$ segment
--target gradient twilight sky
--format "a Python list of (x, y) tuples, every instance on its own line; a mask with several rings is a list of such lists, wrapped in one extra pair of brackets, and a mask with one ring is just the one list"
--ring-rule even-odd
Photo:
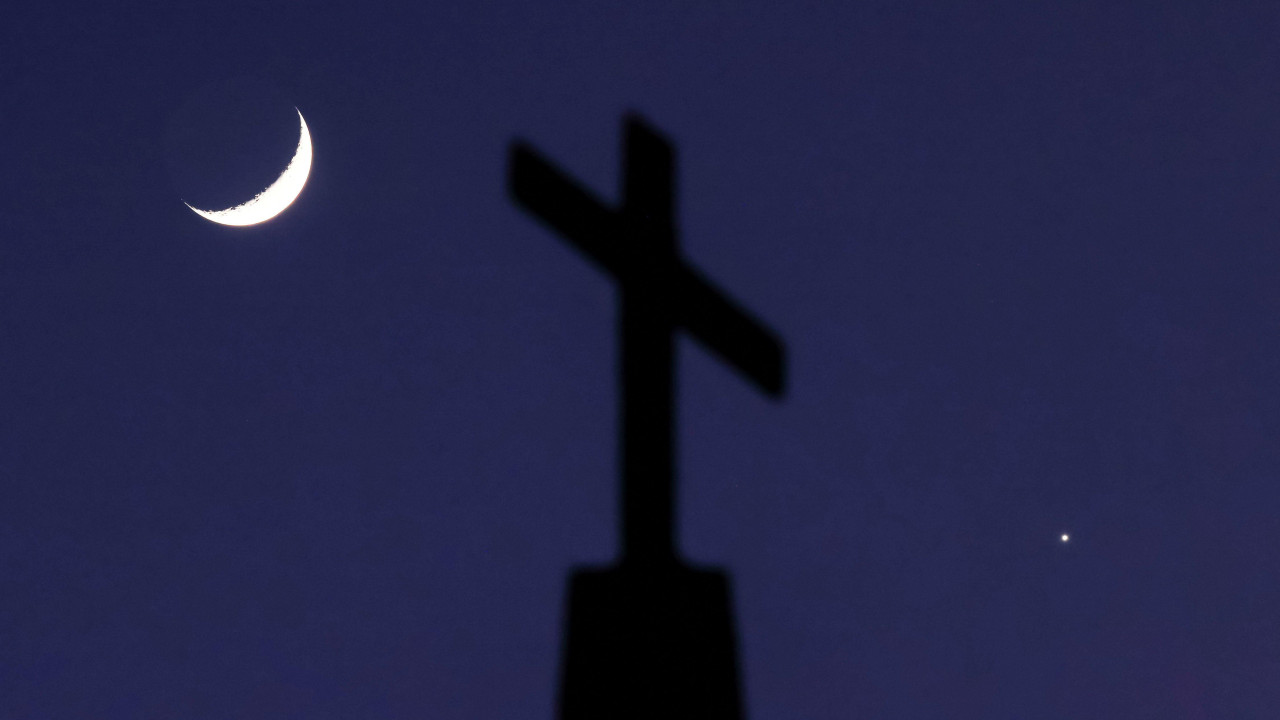
[[(679, 355), (680, 535), (688, 556), (732, 572), (747, 714), (751, 720), (1271, 719), (1280, 701), (1280, 7), (1265, 4), (1147, 3), (384, 2), (308, 4), (17, 2), (0, 21), (0, 719), (552, 719), (566, 573), (573, 564), (610, 560), (615, 546), (615, 298), (610, 281), (508, 199), (505, 174), (509, 142), (522, 136), (603, 197), (616, 198), (622, 113), (637, 110), (678, 145), (679, 229), (687, 258), (782, 336), (792, 360), (788, 396), (775, 404), (685, 339)], [(311, 179), (293, 208), (248, 230), (211, 225), (183, 206), (241, 202), (275, 178), (297, 143), (295, 105), (306, 117), (316, 149)]]

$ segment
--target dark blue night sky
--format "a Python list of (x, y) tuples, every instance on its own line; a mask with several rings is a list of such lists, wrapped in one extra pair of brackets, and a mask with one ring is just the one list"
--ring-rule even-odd
[[(610, 280), (511, 200), (506, 177), (510, 142), (521, 137), (606, 199), (617, 198), (623, 113), (638, 112), (677, 144), (679, 233), (685, 255), (787, 342), (788, 395), (774, 403), (687, 338), (678, 343), (679, 542), (689, 558), (732, 572), (746, 716), (752, 720), (1272, 719), (1280, 699), (1280, 181), (1280, 9), (1199, 3), (759, 3), (409, 3), (278, 4), (19, 3), (0, 12), (0, 720), (425, 718), (551, 720), (554, 710), (567, 572), (614, 557), (617, 460), (615, 290)], [(312, 176), (296, 204), (272, 222), (242, 230), (212, 225), (182, 205), (245, 200), (282, 170), (296, 141), (296, 105), (316, 144)]]

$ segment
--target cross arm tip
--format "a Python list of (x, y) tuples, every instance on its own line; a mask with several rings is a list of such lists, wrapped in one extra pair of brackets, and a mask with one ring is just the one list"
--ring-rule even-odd
[(618, 251), (610, 241), (615, 233), (614, 213), (599, 200), (566, 175), (527, 142), (517, 138), (510, 144), (507, 179), (508, 191), (516, 204), (559, 233), (590, 260), (614, 275), (619, 271)]
[(677, 286), (681, 302), (681, 323), (690, 334), (741, 373), (769, 397), (777, 399), (785, 395), (787, 367), (785, 346), (776, 333), (740, 307), (692, 268), (685, 266), (679, 276)]
[(527, 141), (517, 138), (510, 142), (507, 158), (507, 190), (516, 200), (521, 200), (532, 180), (542, 165), (547, 164)]
[(786, 395), (787, 389), (788, 364), (785, 349), (778, 340), (774, 340), (774, 349), (773, 356), (768, 364), (770, 369), (765, 377), (761, 379), (761, 388), (769, 398), (775, 401), (779, 401)]

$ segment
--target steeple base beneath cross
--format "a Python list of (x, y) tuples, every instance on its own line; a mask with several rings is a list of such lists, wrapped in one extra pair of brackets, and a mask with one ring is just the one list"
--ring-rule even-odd
[(606, 568), (580, 568), (571, 574), (567, 607), (568, 617), (559, 702), (561, 720), (740, 720), (742, 716), (729, 581), (725, 573), (708, 569), (695, 569), (673, 561), (654, 565), (622, 565)]

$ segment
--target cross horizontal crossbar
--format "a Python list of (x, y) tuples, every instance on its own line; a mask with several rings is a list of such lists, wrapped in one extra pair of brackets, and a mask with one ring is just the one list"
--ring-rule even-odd
[[(645, 239), (634, 238), (622, 213), (611, 208), (558, 170), (526, 143), (516, 142), (512, 148), (509, 181), (513, 196), (543, 222), (572, 242), (586, 257), (626, 285), (635, 271), (627, 261), (634, 253), (622, 243)], [(694, 269), (682, 262), (677, 253), (663, 274), (671, 284), (666, 304), (673, 314), (672, 325), (682, 327), (716, 355), (750, 379), (770, 396), (780, 396), (784, 388), (784, 355), (781, 343), (772, 332), (755, 321), (722, 291)]]

